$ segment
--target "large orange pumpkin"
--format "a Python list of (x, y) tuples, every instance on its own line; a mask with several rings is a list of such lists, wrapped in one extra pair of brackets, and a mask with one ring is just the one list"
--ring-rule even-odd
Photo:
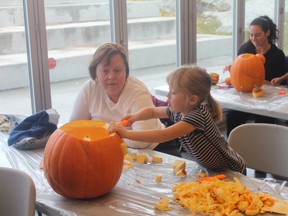
[(232, 86), (236, 89), (243, 92), (251, 92), (254, 87), (255, 89), (255, 86), (261, 87), (263, 85), (265, 78), (265, 67), (264, 69), (265, 58), (263, 55), (259, 54), (256, 55), (248, 53), (244, 53), (246, 54), (239, 55), (234, 61), (231, 66), (230, 71), (230, 77)]
[(44, 172), (47, 179), (52, 188), (59, 194), (65, 197), (82, 199), (89, 198), (94, 198), (105, 194), (112, 190), (117, 183), (120, 177), (122, 172), (124, 156), (123, 151), (123, 142), (119, 135), (115, 133), (109, 134), (106, 123), (96, 120), (77, 120), (66, 124), (56, 130), (50, 137), (47, 143), (44, 151), (43, 166)]

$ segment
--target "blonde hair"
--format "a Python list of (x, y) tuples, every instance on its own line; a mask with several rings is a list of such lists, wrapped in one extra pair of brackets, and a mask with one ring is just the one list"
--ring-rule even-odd
[(189, 96), (194, 95), (198, 96), (199, 100), (199, 104), (205, 104), (212, 116), (215, 121), (219, 121), (222, 120), (222, 110), (218, 102), (210, 95), (211, 85), (211, 80), (210, 76), (206, 71), (206, 69), (200, 67), (195, 65), (184, 65), (172, 71), (166, 78), (168, 84), (184, 92)]

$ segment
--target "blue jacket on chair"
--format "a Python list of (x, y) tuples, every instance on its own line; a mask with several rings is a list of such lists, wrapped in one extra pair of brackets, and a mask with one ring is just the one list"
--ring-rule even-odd
[(45, 111), (41, 111), (37, 113), (30, 116), (26, 118), (18, 125), (13, 129), (9, 135), (8, 140), (8, 145), (20, 149), (32, 149), (45, 147), (47, 141), (50, 135), (57, 129), (57, 125), (49, 121), (49, 114)]

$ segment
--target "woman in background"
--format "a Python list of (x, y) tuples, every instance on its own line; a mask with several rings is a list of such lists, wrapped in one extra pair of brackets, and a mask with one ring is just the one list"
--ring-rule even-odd
[[(271, 81), (274, 78), (283, 76), (286, 72), (286, 67), (285, 56), (284, 52), (275, 45), (278, 38), (278, 30), (276, 26), (271, 19), (267, 16), (261, 16), (251, 21), (249, 28), (250, 39), (240, 47), (238, 51), (238, 56), (245, 53), (260, 54), (264, 55), (266, 60), (264, 65), (265, 71), (265, 84), (272, 84)], [(277, 119), (269, 117), (247, 113), (234, 110), (228, 110), (226, 115), (227, 133), (227, 137), (234, 128), (242, 124), (246, 123), (247, 120), (255, 120), (256, 123), (277, 123)], [(230, 65), (224, 68), (225, 71), (230, 71)]]

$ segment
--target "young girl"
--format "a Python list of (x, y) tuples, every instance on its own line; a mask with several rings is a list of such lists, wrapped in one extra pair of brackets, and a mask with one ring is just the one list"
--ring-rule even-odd
[(221, 120), (222, 112), (220, 107), (210, 94), (211, 82), (210, 76), (205, 69), (195, 66), (186, 65), (178, 68), (167, 76), (167, 82), (169, 86), (168, 101), (168, 107), (145, 108), (133, 115), (126, 115), (122, 120), (127, 120), (128, 124), (132, 124), (137, 121), (154, 118), (169, 118), (175, 123), (166, 129), (138, 131), (131, 131), (127, 130), (118, 123), (110, 123), (109, 132), (118, 132), (121, 137), (133, 140), (137, 140), (145, 142), (163, 142), (178, 138), (182, 149), (194, 160), (199, 164), (209, 169), (220, 170), (230, 170), (246, 174), (246, 167), (245, 163), (241, 157), (229, 147), (225, 139), (217, 128), (216, 121)]

